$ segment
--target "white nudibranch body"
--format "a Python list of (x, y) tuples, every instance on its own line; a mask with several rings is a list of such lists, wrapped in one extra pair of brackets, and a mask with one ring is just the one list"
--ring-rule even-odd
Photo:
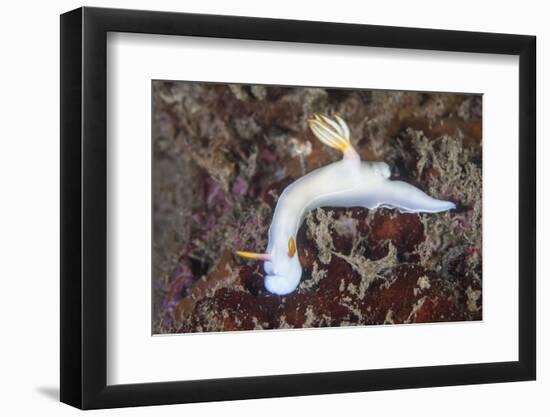
[(310, 127), (316, 137), (324, 143), (342, 151), (344, 155), (343, 159), (310, 172), (289, 185), (283, 192), (277, 202), (268, 236), (268, 245), (265, 255), (248, 252), (235, 252), (240, 256), (250, 259), (263, 260), (266, 275), (264, 283), (267, 290), (273, 294), (284, 295), (291, 293), (298, 287), (302, 273), (302, 269), (296, 248), (296, 236), (305, 216), (309, 211), (321, 207), (361, 207), (372, 209), (384, 207), (397, 209), (402, 212), (411, 213), (421, 212), (432, 213), (447, 211), (456, 207), (454, 203), (432, 198), (419, 189), (405, 182), (390, 180), (390, 168), (385, 162), (362, 162), (350, 143), (348, 126), (338, 115), (332, 120), (325, 116), (316, 114), (309, 122)]

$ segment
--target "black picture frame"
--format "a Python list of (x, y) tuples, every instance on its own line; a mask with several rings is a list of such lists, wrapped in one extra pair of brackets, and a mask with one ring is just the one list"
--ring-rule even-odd
[[(95, 8), (84, 7), (61, 15), (61, 358), (61, 401), (76, 407), (87, 409), (291, 396), (533, 380), (536, 376), (536, 140), (536, 38), (531, 36), (317, 22)], [(505, 362), (300, 374), (107, 386), (107, 314), (106, 310), (107, 288), (107, 182), (106, 41), (108, 32), (121, 32), (362, 46), (514, 55), (519, 56), (519, 294), (519, 361)]]

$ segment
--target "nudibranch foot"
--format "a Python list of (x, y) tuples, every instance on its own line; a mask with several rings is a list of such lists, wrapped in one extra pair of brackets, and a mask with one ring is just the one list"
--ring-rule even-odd
[(296, 278), (298, 279), (290, 280), (284, 276), (270, 275), (266, 275), (264, 279), (264, 285), (267, 291), (273, 294), (280, 295), (287, 295), (295, 291), (298, 286), (300, 282), (301, 275)]
[(449, 201), (438, 200), (428, 195), (421, 190), (405, 182), (390, 180), (390, 167), (385, 162), (362, 162), (350, 142), (350, 131), (345, 121), (336, 115), (334, 119), (315, 113), (313, 118), (308, 121), (310, 129), (321, 142), (343, 153), (343, 159), (312, 171), (290, 184), (283, 192), (277, 202), (268, 235), (268, 246), (265, 254), (237, 251), (237, 255), (247, 259), (264, 261), (264, 270), (266, 274), (264, 281), (266, 290), (273, 294), (284, 295), (292, 293), (299, 285), (302, 273), (296, 246), (296, 238), (298, 231), (307, 212), (320, 207), (355, 207), (359, 206), (371, 209), (382, 208), (396, 209), (405, 213), (435, 213), (455, 209), (456, 205)]

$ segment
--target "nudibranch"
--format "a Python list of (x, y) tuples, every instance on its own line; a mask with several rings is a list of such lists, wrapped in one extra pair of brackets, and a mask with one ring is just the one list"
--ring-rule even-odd
[(317, 138), (323, 143), (342, 152), (343, 159), (312, 171), (296, 180), (284, 189), (277, 202), (268, 234), (268, 244), (266, 253), (258, 253), (237, 251), (236, 255), (248, 259), (264, 261), (264, 270), (266, 274), (264, 280), (265, 288), (273, 294), (284, 295), (291, 293), (299, 286), (302, 272), (296, 245), (297, 234), (306, 214), (310, 211), (320, 207), (362, 207), (370, 209), (383, 208), (397, 209), (405, 213), (436, 213), (456, 208), (454, 203), (433, 198), (414, 186), (402, 181), (390, 180), (390, 169), (387, 163), (361, 161), (357, 152), (352, 146), (350, 140), (350, 131), (344, 120), (337, 116), (332, 119), (324, 115), (314, 114), (313, 118), (308, 121), (309, 127)]

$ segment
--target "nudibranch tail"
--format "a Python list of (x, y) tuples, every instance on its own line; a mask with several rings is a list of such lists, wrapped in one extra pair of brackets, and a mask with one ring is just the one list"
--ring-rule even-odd
[(401, 181), (388, 181), (384, 183), (384, 189), (377, 192), (378, 199), (371, 208), (381, 208), (383, 207), (397, 209), (401, 212), (406, 213), (436, 213), (456, 209), (456, 204), (450, 201), (441, 200), (431, 197), (421, 190), (408, 183)]

